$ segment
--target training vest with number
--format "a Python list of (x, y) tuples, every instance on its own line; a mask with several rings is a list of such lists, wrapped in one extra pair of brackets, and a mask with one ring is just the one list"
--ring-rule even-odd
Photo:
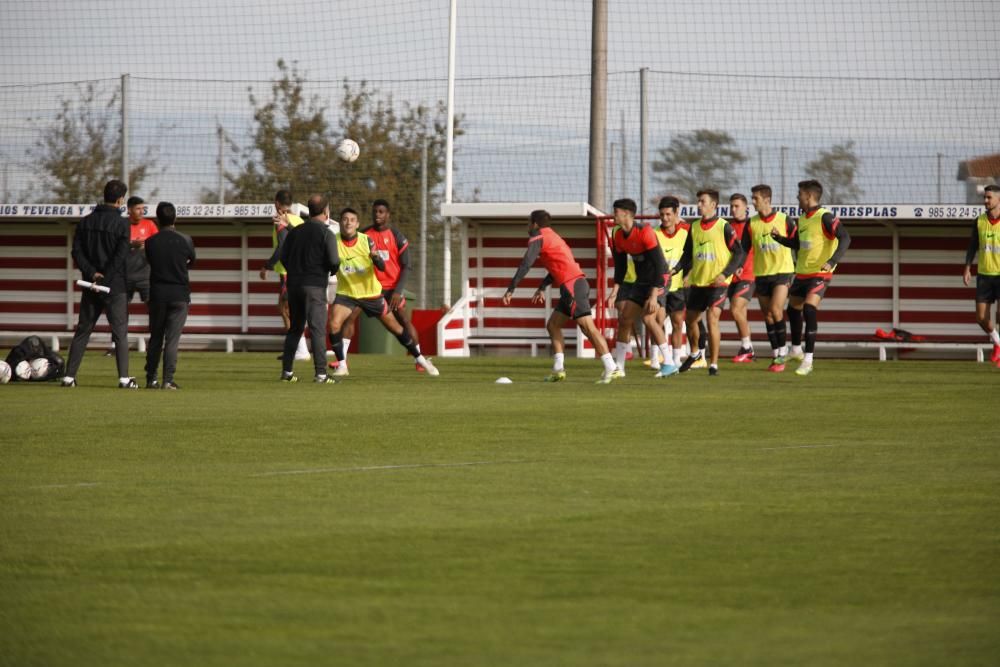
[(753, 258), (754, 275), (759, 276), (769, 276), (794, 272), (794, 265), (791, 249), (780, 244), (771, 236), (772, 230), (777, 230), (778, 236), (787, 237), (787, 216), (780, 212), (774, 212), (770, 221), (765, 221), (759, 214), (751, 217), (750, 226), (751, 239), (754, 252)]
[(339, 233), (337, 239), (340, 264), (337, 275), (337, 294), (357, 299), (365, 299), (374, 298), (382, 295), (382, 287), (375, 274), (375, 266), (371, 257), (371, 240), (367, 235), (358, 233), (355, 237), (354, 243), (350, 245), (346, 244)]
[[(717, 217), (706, 230), (701, 221), (696, 221), (691, 225), (692, 253), (692, 268), (689, 275), (690, 285), (698, 287), (707, 287), (714, 286), (714, 279), (721, 274), (731, 258), (732, 254), (726, 243), (725, 234), (726, 220)], [(725, 281), (726, 285), (730, 284), (733, 276), (728, 276)]]
[[(292, 228), (296, 227), (304, 222), (302, 218), (298, 216), (287, 213), (286, 217), (288, 221), (288, 227)], [(272, 248), (277, 248), (278, 244), (278, 231), (279, 227), (276, 225), (272, 225)], [(274, 271), (280, 275), (285, 275), (288, 273), (280, 260), (274, 264)]]
[(1000, 222), (992, 223), (987, 214), (983, 213), (977, 218), (977, 227), (979, 240), (977, 275), (1000, 276)]
[[(690, 232), (690, 226), (685, 223), (678, 223), (673, 236), (668, 236), (661, 227), (656, 228), (657, 239), (664, 255), (668, 271), (672, 271), (682, 258), (684, 247)], [(670, 281), (668, 292), (674, 292), (683, 288), (684, 277), (682, 271), (673, 275)]]
[(795, 269), (796, 275), (803, 277), (822, 276), (832, 275), (834, 267), (828, 272), (822, 271), (822, 267), (834, 254), (839, 244), (839, 240), (834, 236), (828, 236), (824, 230), (822, 220), (824, 215), (830, 211), (820, 206), (811, 216), (804, 215), (799, 218), (798, 233), (800, 244)]

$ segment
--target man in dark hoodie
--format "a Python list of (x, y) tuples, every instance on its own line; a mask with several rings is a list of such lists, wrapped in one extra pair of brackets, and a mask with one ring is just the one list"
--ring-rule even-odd
[(118, 180), (112, 180), (105, 184), (103, 202), (77, 224), (73, 240), (72, 255), (85, 281), (108, 288), (107, 293), (91, 288), (84, 290), (81, 296), (78, 323), (70, 348), (68, 363), (62, 386), (76, 387), (75, 378), (94, 327), (100, 315), (104, 313), (111, 327), (119, 379), (118, 388), (137, 389), (139, 384), (128, 373), (128, 347), (127, 332), (128, 318), (126, 286), (126, 260), (129, 250), (130, 237), (128, 223), (119, 213), (127, 190), (126, 184)]

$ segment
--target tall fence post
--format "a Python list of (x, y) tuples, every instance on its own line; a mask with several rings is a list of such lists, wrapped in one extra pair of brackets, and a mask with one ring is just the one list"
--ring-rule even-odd
[(129, 172), (130, 168), (129, 161), (129, 91), (129, 74), (122, 74), (121, 79), (121, 177), (122, 182), (131, 187), (129, 180)]
[(648, 68), (639, 69), (640, 77), (640, 154), (639, 158), (640, 180), (640, 213), (645, 213), (647, 204), (648, 180), (648, 94)]
[(419, 281), (419, 301), (421, 308), (427, 309), (427, 235), (428, 213), (428, 141), (426, 134), (422, 140), (421, 161), (421, 194), (419, 240), (419, 262), (420, 266)]

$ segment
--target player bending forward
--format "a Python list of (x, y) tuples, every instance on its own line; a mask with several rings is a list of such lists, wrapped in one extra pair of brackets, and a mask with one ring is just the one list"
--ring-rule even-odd
[(544, 381), (555, 382), (565, 380), (563, 327), (571, 318), (592, 344), (604, 367), (604, 371), (597, 384), (607, 384), (624, 375), (617, 368), (606, 342), (594, 323), (589, 300), (589, 286), (583, 272), (573, 256), (570, 247), (551, 227), (551, 216), (546, 210), (535, 210), (530, 215), (528, 248), (517, 271), (502, 299), (503, 305), (509, 305), (515, 289), (538, 258), (548, 273), (531, 298), (533, 303), (543, 303), (543, 290), (551, 283), (560, 289), (560, 298), (546, 325), (552, 344), (554, 360), (552, 372)]
[(416, 362), (431, 376), (438, 376), (439, 372), (433, 364), (422, 355), (410, 335), (393, 315), (383, 294), (383, 289), (375, 274), (375, 269), (385, 270), (384, 263), (367, 235), (358, 233), (359, 221), (357, 211), (346, 207), (340, 214), (340, 233), (337, 238), (340, 263), (337, 273), (337, 290), (330, 322), (330, 343), (339, 363), (333, 375), (337, 377), (347, 376), (349, 372), (345, 359), (342, 331), (346, 321), (360, 309), (368, 318), (376, 317), (382, 324), (414, 358)]

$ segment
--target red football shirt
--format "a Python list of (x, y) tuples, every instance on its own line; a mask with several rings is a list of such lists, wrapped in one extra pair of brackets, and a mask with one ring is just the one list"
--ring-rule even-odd
[(584, 276), (584, 272), (576, 261), (568, 244), (552, 228), (544, 227), (539, 229), (539, 235), (529, 238), (529, 244), (541, 237), (541, 249), (539, 257), (546, 271), (552, 275), (554, 287), (559, 287), (564, 284), (569, 284)]
[(135, 224), (129, 223), (130, 231), (130, 241), (134, 241), (139, 240), (144, 241), (158, 233), (158, 228), (153, 220), (149, 219), (142, 219), (139, 223)]
[(385, 271), (375, 269), (376, 276), (382, 286), (383, 290), (392, 290), (396, 287), (402, 268), (400, 261), (400, 255), (408, 246), (408, 241), (402, 233), (395, 229), (390, 227), (380, 231), (372, 225), (362, 231), (371, 239), (373, 248), (385, 263)]
[[(742, 272), (739, 275), (738, 280), (743, 281), (752, 281), (755, 279), (753, 267), (754, 254), (753, 245), (751, 244), (747, 252), (747, 256), (742, 268)], [(744, 234), (745, 228), (749, 223), (749, 219), (742, 221), (731, 220), (730, 224), (736, 233), (737, 242), (741, 242)]]

